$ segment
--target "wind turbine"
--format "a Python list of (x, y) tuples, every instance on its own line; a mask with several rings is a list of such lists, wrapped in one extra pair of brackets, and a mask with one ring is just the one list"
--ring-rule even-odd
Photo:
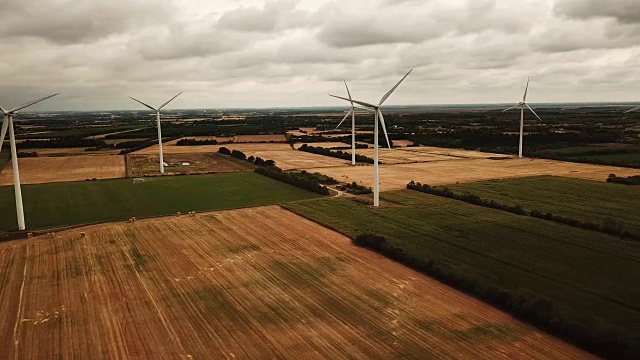
[[(356, 162), (356, 150), (355, 143), (356, 139), (355, 128), (355, 109), (353, 101), (350, 102), (351, 106), (350, 109), (342, 120), (336, 127), (337, 130), (340, 126), (347, 118), (350, 114), (352, 117), (351, 129), (352, 137), (352, 166), (355, 166)], [(345, 86), (350, 100), (351, 96), (346, 80), (345, 82)]]
[(157, 109), (143, 102), (132, 97), (130, 98), (139, 103), (156, 112), (157, 127), (159, 147), (159, 155), (160, 173), (164, 175), (164, 163), (162, 143), (161, 127), (160, 120), (161, 117), (160, 110), (181, 94), (183, 92), (180, 92), (157, 108)]
[(524, 111), (525, 107), (529, 109), (541, 122), (542, 120), (535, 112), (526, 102), (526, 98), (528, 90), (529, 79), (528, 77), (527, 83), (523, 97), (523, 100), (517, 104), (502, 111), (505, 112), (513, 109), (520, 108), (521, 112), (520, 122), (519, 143), (519, 148), (518, 157), (522, 159), (523, 143), (523, 139), (524, 117)]
[(355, 100), (350, 97), (346, 98), (334, 95), (330, 95), (330, 96), (348, 101), (352, 104), (354, 103), (365, 107), (374, 111), (375, 115), (374, 134), (374, 190), (373, 188), (374, 196), (374, 206), (379, 207), (379, 130), (379, 123), (381, 123), (388, 146), (391, 148), (383, 115), (380, 109), (382, 105), (396, 89), (412, 71), (414, 69), (411, 69), (381, 98), (377, 105), (371, 104), (363, 101)]
[(12, 166), (13, 170), (14, 186), (18, 227), (19, 230), (25, 230), (25, 222), (20, 180), (18, 163), (15, 139), (13, 123), (13, 117), (18, 111), (50, 98), (59, 94), (57, 93), (43, 98), (26, 103), (10, 110), (6, 110), (0, 106), (0, 110), (4, 113), (4, 117), (0, 137), (0, 152), (6, 135), (7, 130), (9, 131)]

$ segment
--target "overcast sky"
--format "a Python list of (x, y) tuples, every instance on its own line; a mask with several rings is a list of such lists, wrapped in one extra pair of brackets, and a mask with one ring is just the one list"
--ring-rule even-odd
[(141, 109), (127, 95), (158, 105), (179, 91), (185, 91), (171, 106), (180, 108), (283, 107), (340, 105), (340, 100), (329, 98), (326, 93), (347, 94), (341, 81), (347, 80), (355, 98), (376, 102), (410, 67), (415, 70), (389, 100), (388, 104), (435, 104), (517, 102), (522, 94), (527, 76), (531, 75), (530, 102), (605, 101), (640, 101), (640, 0), (356, 0), (344, 1), (278, 0), (274, 1), (144, 0), (2, 0), (0, 28), (0, 103), (4, 108), (57, 91), (63, 94), (38, 106), (35, 110), (90, 110)]

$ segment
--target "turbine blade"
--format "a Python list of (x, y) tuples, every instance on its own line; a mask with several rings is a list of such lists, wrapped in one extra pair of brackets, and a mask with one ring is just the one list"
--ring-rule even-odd
[(8, 113), (12, 113), (28, 107), (45, 100), (55, 96), (59, 94), (60, 93), (55, 93), (55, 94), (47, 96), (43, 98), (26, 103), (19, 106), (15, 108), (8, 111)]
[(361, 101), (350, 99), (334, 95), (329, 94), (329, 96), (330, 96), (347, 101), (361, 105), (366, 107), (373, 108), (377, 108), (377, 106)]
[(177, 97), (183, 93), (181, 92), (179, 93), (167, 101), (163, 104), (157, 109), (159, 111), (160, 110), (169, 103)]
[(526, 98), (528, 90), (529, 80), (530, 80), (528, 76), (526, 87), (525, 90), (523, 97), (523, 102), (526, 102)]
[(350, 99), (352, 98), (347, 84), (346, 81), (344, 81), (345, 85), (349, 98)]
[(335, 129), (338, 129), (340, 126), (347, 118), (353, 111), (353, 109), (350, 109), (346, 114), (344, 117), (336, 127)]
[(640, 106), (633, 108), (629, 110), (623, 112), (626, 113), (632, 112), (639, 109), (640, 109)]
[(389, 149), (391, 149), (391, 146), (387, 132), (385, 123), (384, 118), (381, 111), (378, 108), (378, 113), (380, 121)]
[(414, 69), (412, 69), (408, 71), (396, 85), (389, 90), (381, 99), (379, 103), (379, 106), (383, 104), (388, 98), (396, 89), (404, 80), (412, 71)]
[(529, 105), (525, 103), (524, 105), (537, 117), (541, 122), (542, 120), (537, 114)]
[(2, 127), (0, 135), (0, 151), (2, 150), (2, 146), (5, 139), (8, 128), (8, 119), (6, 115), (5, 115), (3, 120)]
[(510, 110), (519, 108), (520, 106), (520, 104), (519, 104), (512, 106), (506, 109), (502, 110), (502, 112), (505, 112)]
[(152, 110), (157, 112), (158, 111), (160, 110), (156, 109), (149, 105), (143, 102), (132, 97), (129, 97), (133, 100), (139, 103)]
[(0, 111), (2, 111), (4, 113), (8, 112), (4, 109), (4, 108), (0, 106)]

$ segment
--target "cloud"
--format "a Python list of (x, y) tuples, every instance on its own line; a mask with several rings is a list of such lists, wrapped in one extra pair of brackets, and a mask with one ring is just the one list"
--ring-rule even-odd
[(128, 33), (143, 26), (165, 21), (171, 12), (170, 6), (161, 4), (151, 0), (125, 1), (121, 0), (105, 1), (68, 1), (64, 0), (52, 1), (32, 1), (8, 0), (3, 5), (3, 20), (0, 24), (0, 35), (4, 37), (29, 37), (45, 39), (52, 42), (63, 44), (70, 44), (95, 41), (116, 34)]
[(275, 31), (300, 27), (307, 27), (313, 25), (315, 21), (313, 14), (309, 11), (296, 9), (298, 1), (287, 0), (269, 1), (261, 7), (241, 7), (224, 13), (220, 18), (217, 26), (221, 29), (227, 29), (244, 32), (263, 32), (267, 33)]
[(559, 0), (553, 10), (559, 15), (577, 19), (587, 19), (603, 17), (607, 17), (614, 18), (622, 23), (640, 23), (640, 3), (636, 0), (616, 0), (612, 1), (590, 0)]

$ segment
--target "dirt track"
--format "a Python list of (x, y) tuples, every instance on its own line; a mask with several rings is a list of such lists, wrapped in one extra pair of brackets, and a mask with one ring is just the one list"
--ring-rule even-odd
[[(125, 171), (124, 156), (116, 155), (93, 155), (89, 156), (47, 157), (25, 158), (19, 158), (18, 161), (21, 183), (26, 184), (57, 182), (80, 181), (94, 178), (98, 179), (121, 178), (125, 176)], [(0, 185), (9, 185), (13, 184), (13, 171), (11, 162), (10, 160), (0, 174)]]
[[(295, 359), (344, 358), (363, 359), (432, 358), (491, 359), (587, 359), (591, 356), (482, 303), (374, 253), (354, 246), (343, 236), (275, 206), (196, 215), (95, 226), (59, 233), (56, 238), (43, 237), (0, 244), (0, 314), (0, 347), (5, 358), (168, 359), (242, 358), (247, 359), (287, 358)], [(86, 239), (79, 236), (81, 231), (87, 232)]]

